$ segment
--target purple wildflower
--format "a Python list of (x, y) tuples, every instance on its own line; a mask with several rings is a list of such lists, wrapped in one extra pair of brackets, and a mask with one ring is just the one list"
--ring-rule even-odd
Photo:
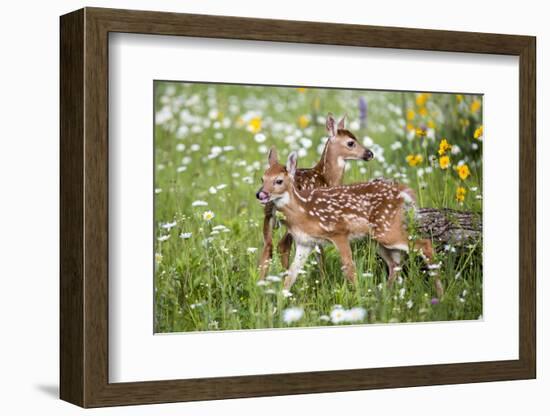
[(432, 298), (431, 300), (431, 304), (434, 305), (439, 304), (439, 302), (440, 302), (438, 298)]
[(367, 112), (368, 108), (367, 101), (363, 98), (365, 97), (360, 97), (359, 100), (358, 104), (359, 108), (360, 122), (361, 128), (366, 128), (367, 124)]

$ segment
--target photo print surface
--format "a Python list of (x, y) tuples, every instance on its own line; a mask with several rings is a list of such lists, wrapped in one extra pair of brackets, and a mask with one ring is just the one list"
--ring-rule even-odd
[(154, 241), (155, 333), (161, 333), (468, 320), (482, 319), (482, 199), (483, 97), (479, 94), (381, 91), (322, 88), (154, 81), (154, 111)]

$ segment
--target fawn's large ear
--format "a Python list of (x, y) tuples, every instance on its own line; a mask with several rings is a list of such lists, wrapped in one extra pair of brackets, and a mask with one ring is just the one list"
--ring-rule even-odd
[(297, 160), (298, 156), (296, 152), (294, 151), (289, 154), (287, 162), (286, 168), (290, 176), (294, 177), (296, 171), (297, 165)]
[(272, 166), (278, 163), (278, 159), (277, 152), (275, 148), (276, 147), (271, 147), (268, 153), (268, 162), (269, 166)]
[(341, 130), (345, 129), (345, 120), (347, 116), (347, 114), (345, 114), (340, 120), (338, 123), (337, 129)]
[(334, 118), (332, 113), (328, 113), (326, 121), (326, 129), (329, 134), (330, 137), (334, 137), (337, 133), (336, 122)]

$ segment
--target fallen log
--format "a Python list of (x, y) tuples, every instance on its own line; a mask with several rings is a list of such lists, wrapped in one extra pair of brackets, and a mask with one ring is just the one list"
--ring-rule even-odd
[(427, 238), (431, 238), (435, 243), (442, 244), (462, 245), (475, 242), (481, 239), (482, 233), (482, 218), (481, 213), (476, 212), (462, 211), (450, 209), (421, 208), (416, 211), (416, 225), (420, 234)]

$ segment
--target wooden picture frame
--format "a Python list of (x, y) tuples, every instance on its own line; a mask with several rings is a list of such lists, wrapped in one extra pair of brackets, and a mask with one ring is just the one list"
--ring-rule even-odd
[[(86, 8), (62, 16), (60, 20), (60, 75), (61, 187), (60, 298), (60, 395), (62, 399), (83, 407), (91, 407), (346, 391), (369, 389), (526, 379), (536, 377), (536, 269), (536, 153), (535, 149), (536, 107), (536, 42), (534, 37), (523, 36), (336, 24), (92, 8)], [(519, 92), (520, 135), (519, 280), (519, 360), (514, 360), (281, 374), (123, 383), (110, 383), (108, 377), (108, 171), (108, 35), (112, 32), (337, 45), (508, 55), (518, 56), (520, 69)]]

